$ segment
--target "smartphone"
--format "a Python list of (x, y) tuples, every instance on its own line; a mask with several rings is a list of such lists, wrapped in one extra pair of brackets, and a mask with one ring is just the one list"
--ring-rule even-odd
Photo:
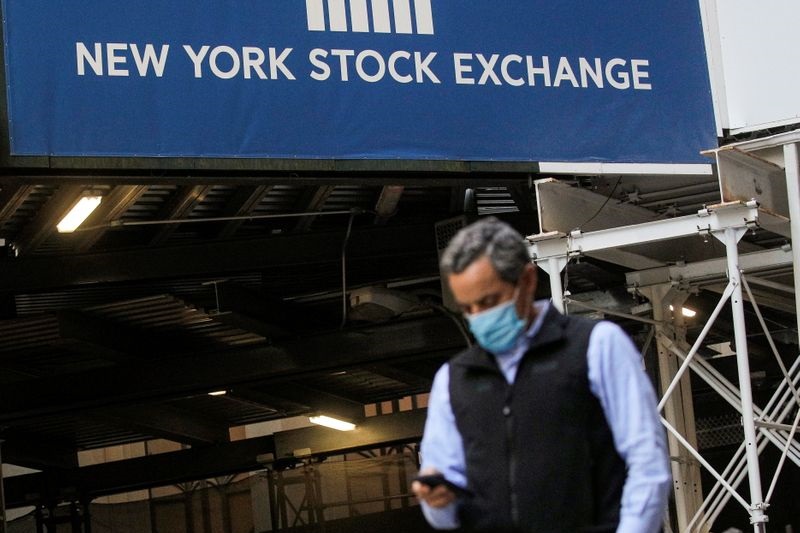
[(414, 480), (433, 488), (443, 485), (458, 496), (471, 496), (472, 492), (469, 490), (458, 486), (446, 479), (441, 473), (437, 474), (433, 474), (417, 476)]

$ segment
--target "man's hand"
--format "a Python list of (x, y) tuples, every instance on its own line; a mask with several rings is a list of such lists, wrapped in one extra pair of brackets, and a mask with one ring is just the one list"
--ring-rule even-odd
[[(425, 502), (432, 507), (437, 508), (444, 507), (452, 503), (456, 500), (456, 494), (452, 491), (444, 484), (433, 487), (415, 480), (412, 484), (412, 491), (419, 499)], [(440, 474), (436, 469), (428, 468), (420, 471), (419, 475), (431, 475)]]

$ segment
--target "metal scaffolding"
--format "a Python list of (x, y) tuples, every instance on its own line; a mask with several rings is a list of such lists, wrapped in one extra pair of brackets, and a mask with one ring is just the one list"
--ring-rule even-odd
[[(560, 274), (571, 258), (598, 251), (698, 235), (719, 240), (725, 246), (726, 258), (638, 271), (627, 275), (628, 286), (650, 301), (653, 309), (653, 319), (625, 315), (652, 325), (658, 352), (662, 397), (659, 403), (663, 425), (668, 430), (677, 516), (677, 530), (684, 532), (707, 532), (731, 497), (744, 508), (756, 533), (764, 533), (768, 519), (767, 510), (786, 458), (800, 467), (800, 444), (796, 438), (800, 416), (800, 356), (787, 368), (780, 356), (748, 282), (794, 292), (800, 331), (800, 296), (788, 286), (773, 283), (751, 274), (793, 265), (795, 287), (800, 287), (800, 247), (788, 247), (739, 255), (739, 242), (746, 232), (760, 224), (762, 213), (772, 227), (790, 226), (792, 242), (800, 242), (800, 165), (798, 155), (800, 132), (791, 133), (727, 147), (714, 151), (721, 174), (727, 169), (751, 177), (764, 169), (784, 168), (789, 212), (784, 216), (775, 209), (759, 210), (759, 198), (743, 198), (702, 209), (695, 215), (589, 232), (542, 233), (528, 237), (532, 260), (549, 275), (554, 305), (563, 312), (566, 301)], [(744, 439), (726, 468), (720, 473), (698, 451), (688, 369), (704, 381), (740, 414)], [(753, 402), (744, 309), (745, 294), (753, 308), (783, 375), (783, 380), (766, 406), (762, 408)], [(719, 314), (727, 304), (732, 309), (738, 386), (729, 381), (698, 353)], [(698, 283), (728, 278), (716, 307), (693, 345), (688, 345), (681, 309), (683, 303)], [(761, 483), (759, 456), (770, 443), (781, 451), (781, 457), (765, 495)], [(705, 494), (700, 485), (700, 465), (717, 481)], [(774, 160), (776, 150), (782, 150), (783, 167), (773, 162), (767, 165), (759, 152), (767, 150)], [(746, 477), (749, 487), (749, 502), (736, 490)], [(722, 199), (726, 200), (727, 184), (721, 175)], [(797, 413), (793, 420), (788, 420), (795, 409)]]

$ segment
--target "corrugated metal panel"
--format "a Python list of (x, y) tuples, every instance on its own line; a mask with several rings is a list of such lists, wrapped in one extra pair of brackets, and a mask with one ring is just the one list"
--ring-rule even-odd
[(141, 441), (153, 438), (152, 436), (101, 423), (88, 418), (79, 418), (71, 416), (55, 416), (53, 417), (39, 418), (29, 423), (15, 424), (15, 431), (25, 434), (35, 435), (42, 441), (64, 446), (73, 446), (79, 449), (90, 449)]
[(268, 406), (260, 405), (254, 402), (245, 401), (230, 395), (211, 396), (205, 395), (169, 402), (169, 404), (184, 410), (197, 412), (214, 419), (223, 421), (229, 426), (243, 425), (282, 417), (286, 414)]
[(29, 349), (58, 341), (60, 337), (57, 320), (52, 315), (34, 318), (9, 321), (0, 321), (0, 353), (10, 353)]
[(325, 211), (334, 211), (345, 210), (353, 208), (360, 208), (365, 210), (369, 210), (373, 209), (380, 193), (381, 187), (349, 186), (337, 186), (327, 199), (322, 210)]
[(86, 311), (129, 325), (156, 331), (179, 330), (189, 334), (214, 340), (232, 346), (261, 343), (265, 342), (265, 338), (257, 334), (216, 322), (211, 315), (187, 304), (181, 300), (169, 295), (160, 295), (141, 299), (108, 304), (87, 308)]
[(312, 388), (359, 401), (363, 403), (372, 403), (405, 395), (409, 388), (405, 383), (364, 370), (354, 369), (343, 372), (339, 372), (323, 376), (309, 378), (304, 384)]
[(507, 213), (514, 213), (519, 211), (506, 187), (480, 187), (475, 189), (475, 193), (477, 202), (478, 213), (480, 216)]
[(285, 213), (293, 211), (304, 189), (302, 186), (276, 185), (270, 189), (253, 211), (253, 214), (262, 214)]
[[(153, 281), (145, 285), (128, 286), (106, 285), (76, 287), (58, 291), (15, 295), (15, 303), (18, 316), (27, 316), (65, 309), (75, 309), (125, 300), (132, 300), (157, 295), (170, 294), (180, 298), (193, 299), (205, 299), (213, 296), (213, 287), (207, 284), (218, 279), (204, 277), (187, 279)], [(238, 275), (226, 276), (225, 279), (245, 287), (260, 287), (262, 280), (262, 273), (250, 273)]]
[(34, 218), (42, 206), (50, 199), (57, 189), (57, 185), (35, 185), (19, 207), (6, 222), (2, 229), (5, 236), (12, 239), (21, 231), (22, 227)]
[(223, 216), (223, 211), (227, 203), (236, 190), (236, 186), (226, 185), (214, 185), (209, 192), (205, 195), (203, 199), (185, 218), (203, 218), (219, 216)]
[(122, 217), (123, 221), (146, 220), (151, 220), (157, 218), (158, 214), (172, 195), (174, 195), (177, 189), (177, 185), (150, 185), (134, 205), (129, 208)]

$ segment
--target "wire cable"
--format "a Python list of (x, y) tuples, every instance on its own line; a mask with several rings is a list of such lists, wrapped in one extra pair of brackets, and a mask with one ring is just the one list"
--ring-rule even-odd
[[(564, 267), (564, 276), (562, 284), (562, 288), (563, 294), (568, 294), (569, 272), (569, 267), (570, 259), (569, 255), (571, 248), (571, 239), (570, 237), (573, 232), (580, 229), (588, 224), (598, 216), (610, 201), (614, 194), (622, 179), (621, 174), (617, 179), (609, 194), (603, 203), (592, 216), (577, 226), (568, 234), (568, 238), (570, 241), (570, 247), (569, 245), (566, 259), (566, 263)], [(564, 306), (564, 313), (569, 314), (566, 303)]]
[(293, 218), (311, 216), (317, 217), (322, 216), (338, 215), (369, 212), (356, 208), (348, 210), (303, 212), (254, 215), (227, 216), (213, 217), (192, 218), (132, 221), (128, 221), (119, 219), (102, 224), (77, 228), (75, 232), (91, 231), (101, 229), (113, 229), (132, 226), (166, 225), (177, 224), (208, 223), (219, 222)]
[(602, 211), (606, 206), (613, 196), (622, 179), (622, 176), (619, 176), (614, 186), (608, 196), (604, 202), (596, 212), (588, 219), (581, 224), (574, 228), (573, 231), (582, 228), (596, 218)]
[(340, 329), (343, 329), (347, 320), (347, 289), (346, 266), (346, 251), (350, 236), (354, 219), (358, 212), (352, 209), (349, 219), (346, 234), (342, 246), (341, 260), (342, 270), (342, 318), (340, 326)]

